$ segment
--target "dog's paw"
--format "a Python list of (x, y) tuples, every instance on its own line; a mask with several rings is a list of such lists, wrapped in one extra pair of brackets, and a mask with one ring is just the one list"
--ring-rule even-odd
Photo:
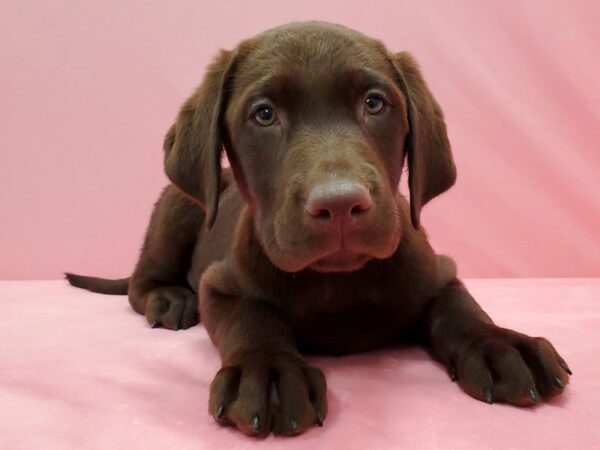
[(273, 432), (280, 435), (296, 435), (317, 424), (321, 427), (327, 412), (326, 383), (325, 378), (320, 370), (309, 365), (299, 357), (283, 353), (273, 354), (255, 351), (243, 355), (232, 360), (218, 372), (210, 386), (209, 412), (220, 424), (233, 425), (249, 435), (263, 436)]
[(569, 381), (570, 369), (548, 340), (540, 337), (534, 338), (513, 331), (492, 326), (484, 336), (476, 341), (466, 350), (456, 356), (451, 373), (452, 378), (458, 378), (458, 382), (467, 393), (473, 397), (488, 403), (503, 402), (521, 406), (530, 406), (561, 393)]
[(153, 328), (161, 327), (173, 330), (186, 329), (191, 327), (199, 323), (198, 302), (197, 296), (191, 290), (177, 286), (166, 286), (154, 289), (149, 293), (145, 309), (145, 316), (149, 324)]

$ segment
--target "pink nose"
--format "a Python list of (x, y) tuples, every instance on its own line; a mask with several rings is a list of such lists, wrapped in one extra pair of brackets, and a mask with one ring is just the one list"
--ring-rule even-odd
[(368, 188), (361, 183), (349, 180), (338, 180), (317, 185), (310, 191), (307, 199), (306, 206), (307, 213), (315, 220), (333, 230), (347, 229), (358, 225), (363, 222), (364, 217), (372, 205), (372, 200)]

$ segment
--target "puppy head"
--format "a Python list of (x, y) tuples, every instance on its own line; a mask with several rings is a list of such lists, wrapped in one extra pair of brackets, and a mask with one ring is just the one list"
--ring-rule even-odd
[(253, 214), (257, 237), (273, 263), (283, 270), (293, 272), (309, 267), (323, 272), (358, 270), (371, 258), (388, 258), (396, 250), (402, 234), (397, 190), (404, 160), (408, 159), (412, 224), (418, 228), (420, 208), (429, 200), (449, 188), (454, 183), (455, 171), (442, 113), (427, 87), (414, 60), (406, 53), (390, 54), (380, 42), (343, 27), (317, 22), (290, 24), (269, 31), (241, 43), (233, 52), (222, 52), (210, 68), (201, 86), (184, 105), (175, 124), (165, 138), (165, 169), (172, 182), (206, 208), (208, 227), (215, 221), (220, 189), (220, 158), (223, 147), (231, 164), (236, 181)]

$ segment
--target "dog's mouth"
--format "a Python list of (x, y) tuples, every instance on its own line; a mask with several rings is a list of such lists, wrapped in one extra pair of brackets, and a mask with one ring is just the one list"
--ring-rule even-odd
[(317, 260), (309, 266), (312, 269), (319, 272), (348, 272), (360, 270), (364, 265), (368, 261), (373, 257), (365, 254), (357, 253), (344, 249), (335, 252)]

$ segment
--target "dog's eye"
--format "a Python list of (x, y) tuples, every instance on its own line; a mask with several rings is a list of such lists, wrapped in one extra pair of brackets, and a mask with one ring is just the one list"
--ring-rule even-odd
[(379, 114), (383, 110), (385, 105), (385, 101), (380, 97), (376, 95), (370, 95), (365, 101), (365, 111), (369, 114), (374, 115)]
[(266, 106), (262, 106), (255, 111), (254, 117), (256, 121), (259, 125), (267, 127), (273, 125), (276, 119), (276, 114), (273, 108)]

